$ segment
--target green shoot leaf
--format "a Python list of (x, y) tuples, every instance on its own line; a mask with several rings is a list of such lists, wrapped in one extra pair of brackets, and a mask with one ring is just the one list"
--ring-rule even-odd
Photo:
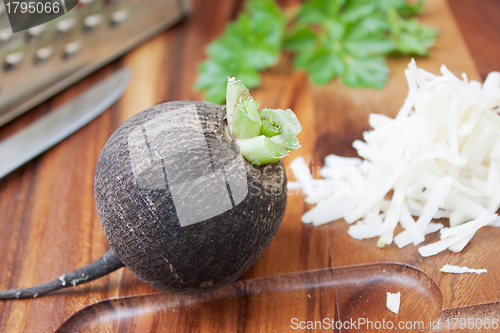
[(263, 135), (257, 137), (246, 139), (237, 139), (235, 142), (239, 148), (240, 152), (245, 159), (249, 162), (257, 166), (274, 163), (278, 161), (287, 156), (288, 150), (282, 146), (275, 143), (265, 136)]
[(272, 137), (279, 134), (280, 132), (278, 128), (274, 125), (273, 124), (269, 119), (265, 118), (262, 121), (261, 129), (260, 130), (260, 134), (264, 135), (267, 137)]
[(285, 110), (279, 109), (270, 109), (267, 108), (259, 110), (259, 114), (262, 119), (268, 119), (278, 128), (280, 133), (290, 133), (295, 136), (299, 134), (302, 130), (302, 127), (293, 111), (289, 109)]
[(300, 145), (296, 136), (301, 132), (302, 128), (296, 116), (290, 109), (286, 110), (276, 109), (264, 109), (257, 111), (259, 104), (250, 95), (248, 91), (241, 82), (237, 81), (233, 78), (229, 78), (227, 85), (227, 94), (226, 113), (230, 133), (236, 138), (235, 142), (244, 158), (251, 163), (258, 166), (273, 163), (281, 159), (287, 155), (289, 151), (298, 149)]
[(242, 100), (250, 98), (250, 94), (248, 90), (241, 82), (237, 80), (234, 77), (227, 79), (226, 90), (226, 116), (230, 132), (233, 132), (233, 125), (236, 109), (237, 104)]
[(274, 143), (284, 148), (288, 151), (295, 150), (301, 147), (297, 138), (297, 137), (290, 133), (286, 133), (271, 137), (269, 140), (270, 140)]
[(260, 118), (258, 112), (259, 103), (258, 103), (250, 97), (237, 104), (234, 118), (233, 129), (233, 135), (238, 138), (245, 139), (254, 137), (259, 135), (262, 123)]

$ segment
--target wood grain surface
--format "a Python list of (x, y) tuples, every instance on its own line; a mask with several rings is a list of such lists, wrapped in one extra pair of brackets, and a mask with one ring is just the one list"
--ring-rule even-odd
[[(199, 100), (202, 96), (192, 88), (196, 75), (196, 65), (205, 58), (203, 47), (221, 33), (226, 23), (234, 18), (241, 7), (241, 0), (193, 0), (193, 13), (188, 19), (154, 38), (0, 129), (0, 140), (74, 97), (118, 68), (126, 66), (133, 70), (132, 82), (122, 99), (90, 124), (39, 157), (0, 180), (0, 290), (34, 285), (52, 280), (67, 271), (81, 267), (99, 258), (109, 247), (101, 228), (94, 205), (93, 180), (97, 158), (108, 137), (122, 122), (141, 110), (163, 101), (188, 99)], [(283, 223), (275, 238), (263, 255), (241, 280), (274, 276), (280, 274), (351, 265), (391, 261), (410, 264), (423, 270), (440, 287), (445, 316), (453, 316), (456, 308), (500, 301), (500, 270), (497, 246), (500, 238), (500, 228), (485, 228), (479, 231), (466, 249), (460, 254), (445, 252), (430, 258), (421, 258), (413, 246), (398, 250), (394, 245), (378, 250), (375, 240), (356, 241), (347, 236), (347, 225), (342, 220), (319, 227), (301, 224), (300, 217), (308, 208), (300, 194), (291, 194)], [(304, 128), (299, 138), (303, 147), (284, 160), (286, 166), (296, 156), (303, 155), (317, 174), (325, 155), (332, 153), (352, 156), (356, 153), (350, 144), (368, 129), (367, 116), (372, 111), (394, 116), (408, 92), (402, 71), (411, 58), (405, 57), (388, 60), (392, 75), (383, 91), (344, 88), (338, 81), (320, 88), (310, 83), (305, 73), (292, 71), (289, 56), (284, 53), (278, 64), (265, 72), (262, 86), (252, 92), (261, 105), (277, 108), (293, 108)], [(418, 66), (436, 73), (443, 62), (456, 74), (466, 72), (470, 79), (484, 79), (489, 71), (500, 70), (500, 4), (495, 0), (428, 0), (421, 21), (439, 28), (440, 34), (429, 58), (416, 58)], [(41, 298), (0, 302), (0, 332), (53, 332), (77, 311), (93, 303), (115, 297), (138, 295), (158, 292), (137, 279), (125, 268), (97, 281)], [(444, 275), (437, 270), (445, 263), (489, 269), (487, 275)], [(176, 327), (195, 332), (200, 319), (174, 316), (179, 323)], [(498, 315), (498, 306), (490, 304), (468, 309), (468, 317), (484, 313)], [(149, 325), (139, 332), (157, 332), (169, 327), (158, 326), (158, 318), (152, 317)], [(204, 321), (208, 332), (214, 323), (226, 320), (223, 314), (218, 313)], [(264, 326), (245, 327), (241, 322), (238, 331), (267, 331)], [(270, 304), (263, 298), (260, 305), (263, 310)], [(284, 5), (292, 5), (298, 1), (279, 1)], [(124, 332), (128, 330), (110, 329), (101, 331)]]
[[(370, 326), (362, 320), (369, 318), (373, 325), (374, 318), (383, 318), (387, 321), (396, 321), (396, 318), (409, 317), (416, 322), (437, 322), (441, 314), (442, 298), (438, 287), (424, 272), (403, 264), (369, 264), (301, 272), (240, 281), (211, 293), (191, 296), (187, 295), (179, 296), (162, 293), (106, 300), (85, 308), (74, 315), (59, 328), (57, 333), (80, 332), (100, 332), (104, 328), (114, 327), (119, 332), (127, 332), (162, 331), (150, 327), (165, 328), (170, 332), (183, 332), (188, 328), (196, 332), (279, 332), (288, 327), (307, 327), (306, 321), (321, 321), (321, 328), (331, 331), (336, 327), (335, 321), (343, 323), (345, 328), (356, 326), (355, 330), (370, 331)], [(380, 297), (380, 290), (398, 291), (405, 294), (417, 292), (420, 296), (418, 300), (403, 299), (398, 314), (392, 313), (385, 307), (385, 297)], [(316, 322), (316, 330), (321, 329)]]

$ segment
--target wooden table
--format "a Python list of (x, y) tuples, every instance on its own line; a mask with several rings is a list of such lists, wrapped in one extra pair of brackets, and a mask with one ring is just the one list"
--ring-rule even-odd
[[(39, 157), (0, 180), (0, 289), (29, 286), (50, 281), (63, 273), (90, 263), (102, 255), (109, 247), (101, 228), (94, 205), (93, 178), (97, 158), (109, 135), (124, 121), (135, 113), (162, 101), (187, 99), (198, 100), (203, 97), (192, 89), (196, 74), (196, 65), (204, 59), (203, 47), (221, 33), (227, 21), (233, 19), (241, 7), (241, 1), (221, 0), (213, 1), (193, 0), (194, 11), (188, 19), (154, 38), (0, 129), (0, 140), (77, 95), (118, 68), (126, 66), (132, 69), (133, 77), (130, 86), (121, 100), (81, 130)], [(375, 240), (356, 241), (347, 236), (347, 224), (341, 221), (318, 227), (301, 224), (300, 217), (308, 208), (301, 195), (291, 195), (282, 225), (271, 245), (253, 267), (243, 276), (241, 280), (333, 267), (381, 262), (399, 262), (413, 265), (425, 271), (441, 290), (444, 310), (492, 302), (481, 309), (498, 317), (500, 296), (497, 243), (487, 242), (500, 238), (500, 227), (481, 230), (462, 254), (445, 252), (433, 258), (421, 258), (413, 246), (398, 251), (394, 245), (378, 250)], [(253, 96), (263, 105), (278, 108), (293, 108), (305, 128), (299, 138), (303, 147), (285, 159), (285, 166), (296, 156), (303, 155), (315, 171), (320, 166), (325, 155), (332, 153), (354, 157), (355, 152), (350, 143), (368, 129), (367, 115), (374, 111), (394, 116), (408, 92), (403, 79), (403, 70), (411, 58), (406, 57), (388, 60), (392, 75), (383, 91), (348, 89), (336, 82), (320, 88), (310, 84), (305, 73), (292, 71), (289, 57), (284, 54), (279, 63), (264, 74), (262, 88), (254, 89)], [(490, 71), (500, 70), (500, 3), (494, 0), (428, 0), (421, 21), (439, 28), (440, 34), (429, 58), (416, 59), (419, 66), (436, 73), (443, 62), (456, 74), (466, 72), (470, 79), (483, 80)], [(88, 305), (108, 298), (156, 293), (154, 289), (141, 282), (125, 268), (97, 281), (41, 298), (0, 302), (0, 332), (53, 332), (74, 313)], [(445, 263), (457, 264), (488, 269), (489, 273), (476, 276), (466, 275), (460, 276), (439, 274), (438, 269)], [(214, 318), (212, 324), (192, 324), (197, 320), (189, 317), (175, 324), (176, 328), (212, 331), (218, 321), (228, 320), (222, 316)], [(240, 330), (264, 331), (262, 322), (255, 326), (239, 325)], [(146, 328), (152, 332), (173, 328), (156, 324)], [(297, 1), (280, 1), (289, 6)], [(128, 331), (109, 328), (109, 332)], [(263, 298), (262, 309), (268, 305)]]

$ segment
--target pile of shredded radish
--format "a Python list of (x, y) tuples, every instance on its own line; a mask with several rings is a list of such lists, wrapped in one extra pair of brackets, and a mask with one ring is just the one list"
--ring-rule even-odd
[[(330, 155), (325, 158), (325, 166), (320, 171), (321, 179), (313, 179), (305, 160), (300, 157), (291, 162), (290, 166), (298, 182), (290, 184), (289, 189), (300, 187), (306, 193), (306, 202), (317, 205), (303, 215), (302, 222), (319, 225), (342, 218), (351, 225), (348, 232), (355, 239), (378, 237), (378, 246), (383, 247), (394, 242), (400, 248), (412, 243), (416, 245), (424, 242), (426, 234), (439, 231), (441, 240), (419, 247), (418, 252), (425, 257), (434, 255), (446, 249), (459, 252), (466, 246), (478, 229), (487, 226), (500, 226), (500, 219), (496, 213), (500, 204), (500, 72), (489, 73), (483, 85), (476, 81), (468, 81), (467, 76), (462, 73), (462, 80), (456, 77), (443, 65), (440, 70), (442, 75), (438, 76), (418, 68), (413, 59), (405, 71), (410, 92), (395, 119), (379, 114), (370, 114), (369, 123), (373, 129), (363, 133), (364, 141), (354, 141), (353, 146), (363, 159)], [(444, 228), (442, 224), (432, 222), (432, 218), (449, 218), (450, 227)], [(399, 222), (404, 230), (394, 237), (394, 230)]]

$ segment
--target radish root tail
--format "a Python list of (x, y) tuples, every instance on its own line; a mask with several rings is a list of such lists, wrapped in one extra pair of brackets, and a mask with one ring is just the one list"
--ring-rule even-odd
[(102, 257), (90, 264), (74, 271), (61, 275), (58, 279), (45, 284), (33, 287), (20, 289), (14, 289), (0, 292), (0, 299), (17, 299), (41, 296), (61, 289), (70, 287), (89, 282), (102, 277), (124, 266), (124, 265), (116, 255), (114, 251), (110, 248)]

